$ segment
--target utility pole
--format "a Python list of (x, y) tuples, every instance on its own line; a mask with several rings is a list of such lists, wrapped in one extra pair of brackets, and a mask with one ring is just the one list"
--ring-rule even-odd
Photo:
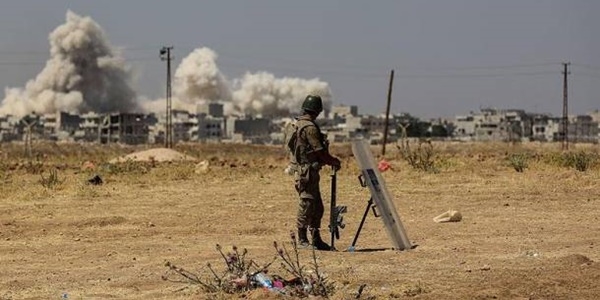
[(393, 85), (394, 74), (394, 70), (392, 68), (390, 75), (389, 85), (388, 90), (387, 103), (385, 120), (384, 129), (383, 141), (382, 150), (382, 156), (386, 155), (385, 154), (386, 147), (387, 141), (389, 121), (389, 115), (391, 102), (391, 98)]
[(563, 115), (562, 119), (563, 131), (562, 150), (568, 150), (569, 146), (568, 135), (568, 126), (569, 122), (568, 117), (568, 82), (567, 78), (570, 73), (568, 70), (568, 66), (570, 65), (570, 61), (563, 64), (563, 73), (562, 71), (563, 77)]
[(160, 56), (161, 60), (167, 62), (167, 68), (166, 91), (166, 107), (165, 134), (165, 148), (172, 148), (173, 144), (172, 131), (172, 102), (171, 95), (172, 97), (171, 86), (171, 61), (174, 59), (171, 55), (172, 46), (163, 46), (160, 51)]
[(25, 139), (25, 153), (28, 158), (31, 159), (32, 155), (32, 128), (37, 122), (37, 120), (30, 120), (32, 121), (26, 120), (21, 121), (23, 122), (26, 128), (25, 133), (26, 134)]

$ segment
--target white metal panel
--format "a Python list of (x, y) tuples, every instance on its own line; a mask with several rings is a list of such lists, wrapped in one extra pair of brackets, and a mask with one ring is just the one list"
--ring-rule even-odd
[(399, 250), (406, 250), (412, 247), (397, 212), (392, 198), (386, 187), (384, 179), (376, 166), (375, 160), (368, 143), (362, 139), (352, 141), (352, 151), (358, 162), (364, 180), (369, 188), (373, 200), (380, 215), (390, 239), (391, 239), (394, 249)]

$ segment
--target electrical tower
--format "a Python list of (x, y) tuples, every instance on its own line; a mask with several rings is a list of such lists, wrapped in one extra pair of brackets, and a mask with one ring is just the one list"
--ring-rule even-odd
[(568, 117), (568, 82), (567, 78), (570, 73), (568, 70), (568, 66), (570, 65), (570, 61), (565, 63), (561, 63), (563, 64), (563, 72), (562, 70), (563, 78), (563, 109), (562, 124), (563, 128), (562, 133), (562, 150), (568, 150), (569, 146), (568, 135), (568, 126), (569, 122)]
[(172, 120), (172, 102), (171, 95), (172, 97), (171, 86), (171, 61), (174, 59), (171, 55), (172, 46), (163, 46), (160, 51), (160, 56), (161, 60), (167, 62), (167, 69), (166, 90), (166, 94), (165, 131), (165, 148), (172, 148), (173, 144), (173, 140), (172, 133), (173, 135)]

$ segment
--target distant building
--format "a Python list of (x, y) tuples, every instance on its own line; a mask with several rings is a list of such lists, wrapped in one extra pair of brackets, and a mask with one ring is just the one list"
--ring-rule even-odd
[(454, 124), (455, 128), (454, 129), (453, 136), (458, 139), (468, 141), (473, 140), (475, 136), (475, 119), (473, 115), (466, 116), (456, 116)]
[(199, 115), (197, 119), (197, 125), (194, 134), (197, 140), (202, 141), (219, 141), (223, 139), (225, 131), (225, 119), (221, 117), (219, 118), (214, 118), (209, 116), (205, 116)]
[(192, 133), (193, 129), (197, 124), (197, 120), (196, 116), (184, 110), (172, 110), (172, 133), (173, 143), (181, 142), (187, 142), (193, 139)]
[(593, 117), (589, 115), (580, 115), (578, 116), (570, 116), (569, 119), (568, 130), (568, 134), (569, 142), (578, 143), (598, 143), (599, 128), (599, 124), (597, 120), (596, 122)]
[(250, 118), (240, 119), (233, 117), (227, 117), (225, 124), (225, 129), (226, 135), (229, 139), (236, 140), (241, 138), (245, 141), (261, 144), (266, 143), (270, 141), (270, 137), (272, 121), (270, 119), (262, 118)]
[(89, 112), (82, 115), (81, 116), (80, 128), (80, 132), (78, 136), (81, 140), (89, 142), (96, 142), (100, 141), (99, 128), (102, 116), (94, 112)]
[(469, 116), (457, 116), (455, 120), (454, 137), (461, 140), (490, 141), (518, 141), (531, 139), (532, 133), (532, 122), (528, 114), (523, 110), (510, 109), (508, 110), (500, 110), (489, 108), (481, 109), (480, 113), (475, 113), (471, 112)]
[(358, 116), (358, 107), (354, 105), (349, 106), (343, 105), (339, 105), (335, 106), (332, 106), (330, 114), (330, 119), (334, 119), (337, 117), (345, 118), (348, 117), (354, 117)]
[(146, 117), (144, 114), (128, 113), (114, 113), (112, 114), (108, 114), (103, 117), (99, 127), (99, 139), (100, 143), (113, 143), (136, 144), (144, 144), (148, 142), (148, 126), (146, 122)]
[(223, 118), (224, 116), (224, 107), (222, 103), (213, 102), (209, 102), (207, 103), (201, 104), (197, 106), (197, 113), (200, 117), (200, 115), (209, 116), (217, 118)]
[(532, 140), (537, 141), (546, 142), (550, 142), (559, 140), (560, 124), (560, 118), (552, 117), (548, 115), (541, 114), (531, 115), (532, 123)]
[(72, 114), (65, 112), (58, 112), (53, 114), (45, 114), (40, 117), (40, 123), (43, 127), (43, 134), (44, 138), (54, 140), (66, 140), (73, 139), (76, 134), (80, 129), (80, 125), (82, 122), (81, 116)]
[(10, 115), (6, 115), (4, 116), (0, 116), (0, 142), (8, 142), (20, 139), (19, 126), (20, 118)]
[[(164, 143), (166, 119), (166, 115), (123, 113), (100, 114), (92, 112), (79, 115), (65, 112), (59, 112), (43, 115), (31, 114), (23, 117), (7, 116), (0, 116), (0, 142), (8, 142), (27, 138), (63, 141), (77, 141), (132, 144), (155, 143)], [(407, 113), (391, 114), (387, 122), (388, 131), (387, 142), (397, 141), (406, 129), (406, 136), (410, 138), (433, 138), (444, 141), (450, 135), (456, 140), (479, 141), (561, 141), (563, 137), (563, 125), (562, 118), (544, 114), (533, 114), (517, 109), (500, 110), (488, 108), (462, 116), (456, 116), (453, 121), (441, 119), (422, 120)], [(224, 115), (224, 107), (222, 103), (211, 102), (197, 106), (197, 112), (178, 110), (172, 110), (172, 134), (174, 142), (185, 141), (201, 141), (280, 144), (283, 140), (282, 128), (293, 118), (236, 117)], [(381, 143), (386, 126), (386, 115), (358, 115), (358, 107), (340, 105), (332, 107), (328, 114), (321, 114), (316, 121), (330, 142), (347, 142), (355, 138), (366, 138), (373, 144)], [(598, 143), (600, 139), (600, 112), (596, 110), (585, 115), (569, 116), (567, 131), (571, 143)]]

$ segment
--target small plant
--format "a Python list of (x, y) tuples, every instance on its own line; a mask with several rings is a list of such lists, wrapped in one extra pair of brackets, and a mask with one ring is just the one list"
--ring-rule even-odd
[(41, 174), (44, 170), (44, 166), (42, 161), (37, 159), (35, 160), (28, 160), (24, 165), (24, 167), (25, 171), (29, 174), (35, 174), (33, 175)]
[[(216, 293), (221, 292), (229, 294), (239, 293), (248, 291), (251, 287), (251, 280), (254, 274), (266, 271), (272, 262), (262, 267), (252, 260), (247, 258), (248, 251), (244, 248), (241, 253), (236, 246), (232, 247), (233, 252), (223, 254), (221, 245), (217, 244), (216, 249), (220, 254), (226, 266), (225, 270), (218, 272), (214, 269), (211, 263), (206, 264), (209, 274), (204, 276), (190, 272), (169, 262), (165, 264), (169, 269), (162, 277), (163, 280), (174, 281), (170, 279), (170, 274), (174, 273), (183, 277), (185, 282), (193, 284), (197, 284), (201, 286), (204, 292), (211, 293)], [(250, 270), (254, 268), (254, 273)]]
[(2, 168), (0, 168), (0, 183), (5, 183), (10, 181), (10, 174), (6, 169)]
[(431, 141), (427, 140), (428, 141), (419, 140), (417, 147), (414, 149), (411, 148), (410, 143), (406, 138), (403, 138), (397, 147), (400, 152), (401, 157), (406, 161), (415, 169), (421, 170), (426, 172), (435, 173), (440, 172), (436, 166), (434, 149)]
[(100, 195), (96, 188), (88, 183), (83, 183), (78, 186), (76, 193), (76, 195), (84, 199), (96, 198), (100, 196)]
[(513, 153), (508, 155), (508, 160), (511, 166), (518, 172), (524, 172), (524, 171), (528, 166), (528, 156), (524, 153)]
[(424, 293), (427, 293), (427, 291), (423, 286), (420, 281), (415, 284), (410, 285), (406, 286), (405, 287), (403, 291), (404, 296), (410, 297), (414, 297)]
[(170, 177), (174, 180), (187, 180), (191, 178), (194, 174), (194, 170), (192, 166), (188, 165), (184, 165), (180, 166), (177, 166), (172, 169), (170, 173)]
[[(231, 247), (233, 252), (223, 253), (221, 246), (217, 244), (216, 248), (225, 263), (225, 268), (221, 271), (216, 270), (210, 263), (206, 264), (207, 270), (205, 270), (204, 275), (191, 272), (169, 262), (165, 264), (168, 269), (162, 277), (163, 280), (199, 285), (204, 292), (214, 294), (222, 293), (229, 294), (241, 294), (257, 288), (266, 288), (276, 294), (298, 298), (304, 298), (312, 296), (329, 297), (333, 292), (336, 286), (326, 278), (319, 267), (315, 251), (313, 250), (312, 261), (309, 268), (300, 262), (300, 254), (295, 237), (292, 233), (291, 251), (275, 242), (273, 244), (277, 254), (272, 261), (262, 266), (247, 257), (248, 252), (245, 248), (240, 252), (236, 246)], [(286, 273), (293, 276), (289, 281), (275, 274), (271, 274), (267, 269), (278, 259), (284, 260), (280, 265)], [(183, 276), (183, 280), (173, 280), (172, 275)]]
[(44, 175), (40, 174), (41, 178), (39, 182), (44, 188), (49, 189), (55, 189), (59, 186), (64, 182), (64, 178), (63, 180), (60, 179), (58, 175), (58, 171), (55, 169), (50, 169), (48, 177), (44, 177)]
[(298, 297), (305, 297), (310, 295), (315, 296), (321, 296), (326, 297), (332, 294), (335, 289), (335, 285), (320, 271), (316, 255), (316, 251), (313, 247), (312, 252), (312, 261), (310, 265), (312, 268), (308, 270), (306, 268), (300, 261), (299, 250), (295, 234), (291, 233), (292, 246), (291, 253), (284, 245), (281, 247), (274, 241), (274, 247), (282, 260), (281, 267), (288, 273), (296, 278), (301, 284), (296, 286), (292, 291), (291, 295)]
[(599, 154), (592, 152), (587, 152), (582, 150), (582, 151), (575, 152), (553, 153), (546, 156), (545, 159), (546, 163), (562, 167), (573, 168), (579, 171), (584, 172), (596, 165), (600, 160)]
[(113, 175), (122, 174), (145, 174), (149, 171), (150, 167), (150, 163), (147, 163), (139, 161), (135, 161), (131, 159), (127, 159), (127, 160), (123, 162), (113, 163), (108, 163), (103, 166), (109, 174)]
[(583, 151), (573, 153), (567, 153), (567, 159), (569, 166), (570, 166), (581, 172), (585, 172), (594, 164), (595, 164), (598, 158), (594, 153), (587, 153)]

